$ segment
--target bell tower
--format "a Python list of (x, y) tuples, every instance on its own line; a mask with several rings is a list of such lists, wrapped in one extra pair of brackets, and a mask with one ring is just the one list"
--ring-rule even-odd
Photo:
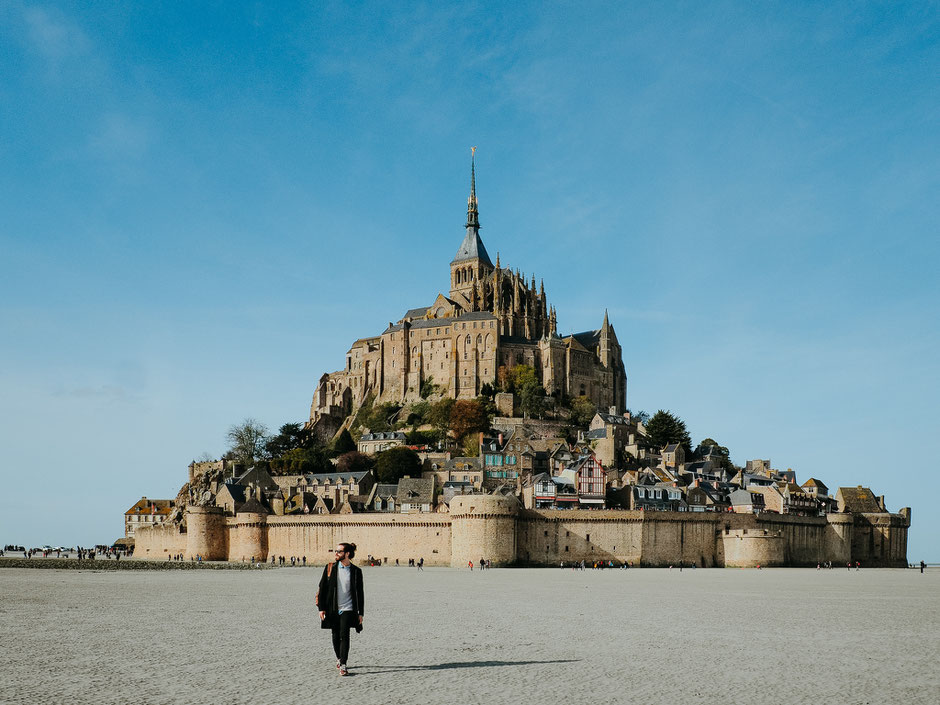
[(480, 228), (477, 199), (475, 191), (475, 170), (474, 155), (476, 147), (471, 147), (471, 187), (468, 202), (466, 234), (450, 266), (451, 282), (449, 297), (469, 311), (474, 309), (473, 292), (480, 282), (495, 270), (479, 235)]

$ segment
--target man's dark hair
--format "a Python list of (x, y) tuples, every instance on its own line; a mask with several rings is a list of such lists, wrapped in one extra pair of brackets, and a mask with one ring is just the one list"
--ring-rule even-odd
[(356, 549), (356, 544), (352, 543), (341, 542), (340, 544), (347, 553), (350, 559), (354, 558)]

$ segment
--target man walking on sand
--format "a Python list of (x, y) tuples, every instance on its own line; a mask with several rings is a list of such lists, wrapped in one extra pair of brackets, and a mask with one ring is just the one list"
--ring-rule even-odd
[(336, 665), (341, 676), (348, 676), (347, 660), (349, 649), (350, 628), (355, 628), (357, 633), (361, 632), (364, 612), (364, 598), (362, 570), (350, 562), (355, 555), (356, 543), (339, 543), (335, 551), (335, 561), (326, 565), (322, 574), (316, 599), (322, 629), (331, 629), (333, 647), (337, 660)]

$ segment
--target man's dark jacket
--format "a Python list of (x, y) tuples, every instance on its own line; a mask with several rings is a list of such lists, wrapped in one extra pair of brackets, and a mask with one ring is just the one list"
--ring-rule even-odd
[[(321, 628), (329, 629), (338, 624), (338, 573), (341, 563), (337, 561), (332, 564), (325, 566), (321, 577), (317, 594), (317, 609), (326, 613), (325, 617), (321, 622)], [(353, 612), (360, 616), (364, 614), (364, 597), (362, 573), (360, 567), (350, 564), (350, 587), (353, 605)], [(362, 631), (362, 625), (356, 619), (355, 626), (357, 633)]]

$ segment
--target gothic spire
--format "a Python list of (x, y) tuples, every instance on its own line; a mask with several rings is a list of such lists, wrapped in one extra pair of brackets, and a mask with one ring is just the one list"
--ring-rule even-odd
[(468, 199), (468, 211), (466, 227), (471, 228), (479, 229), (478, 207), (477, 198), (475, 192), (475, 170), (474, 155), (476, 147), (471, 147), (471, 186), (470, 195)]

